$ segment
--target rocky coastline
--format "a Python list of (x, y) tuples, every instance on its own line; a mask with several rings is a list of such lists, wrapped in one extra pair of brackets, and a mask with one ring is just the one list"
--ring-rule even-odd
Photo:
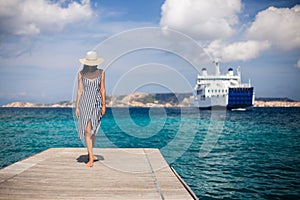
[[(193, 107), (193, 103), (194, 99), (192, 94), (175, 94), (169, 93), (171, 94), (150, 94), (138, 92), (140, 93), (136, 93), (127, 95), (120, 95), (116, 96), (108, 95), (106, 103), (108, 107)], [(255, 101), (254, 107), (300, 107), (300, 101), (294, 101), (290, 99), (286, 98), (257, 98)], [(7, 104), (1, 106), (4, 107), (8, 107), (31, 108), (35, 108), (33, 107), (42, 108), (69, 108), (74, 107), (75, 103), (71, 101), (63, 101), (59, 102), (50, 104), (39, 103), (25, 102), (14, 102)]]
[(300, 107), (300, 102), (298, 101), (291, 102), (281, 101), (255, 101), (254, 106), (255, 107)]

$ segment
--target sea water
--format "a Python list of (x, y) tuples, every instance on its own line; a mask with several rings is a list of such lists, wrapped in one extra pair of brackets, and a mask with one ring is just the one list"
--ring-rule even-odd
[[(194, 108), (108, 108), (107, 113), (102, 119), (95, 146), (102, 148), (108, 147), (113, 148), (159, 148), (166, 160), (180, 175), (200, 199), (300, 199), (300, 108), (256, 108), (252, 111), (246, 112), (220, 110), (200, 111)], [(0, 168), (4, 167), (49, 148), (62, 147), (84, 147), (83, 143), (77, 137), (76, 119), (71, 108), (0, 108)]]

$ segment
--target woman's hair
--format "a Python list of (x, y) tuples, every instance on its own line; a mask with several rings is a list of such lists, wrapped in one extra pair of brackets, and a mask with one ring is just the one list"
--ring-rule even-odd
[(86, 78), (91, 79), (98, 78), (96, 77), (100, 76), (102, 70), (98, 69), (97, 66), (94, 66), (84, 65), (82, 70), (80, 71), (81, 75), (85, 77)]

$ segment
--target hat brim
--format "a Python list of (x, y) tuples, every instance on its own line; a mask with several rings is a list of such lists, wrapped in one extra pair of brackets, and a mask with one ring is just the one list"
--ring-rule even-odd
[(93, 66), (101, 64), (104, 60), (103, 58), (98, 58), (95, 60), (88, 60), (84, 58), (80, 59), (79, 58), (80, 63), (84, 64), (85, 65)]

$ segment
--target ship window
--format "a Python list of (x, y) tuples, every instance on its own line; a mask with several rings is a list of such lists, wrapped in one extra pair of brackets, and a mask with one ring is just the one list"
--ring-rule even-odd
[(217, 91), (220, 93), (220, 90)]
[(208, 90), (208, 94), (210, 91), (211, 90)]
[(217, 90), (214, 91), (217, 92)]

